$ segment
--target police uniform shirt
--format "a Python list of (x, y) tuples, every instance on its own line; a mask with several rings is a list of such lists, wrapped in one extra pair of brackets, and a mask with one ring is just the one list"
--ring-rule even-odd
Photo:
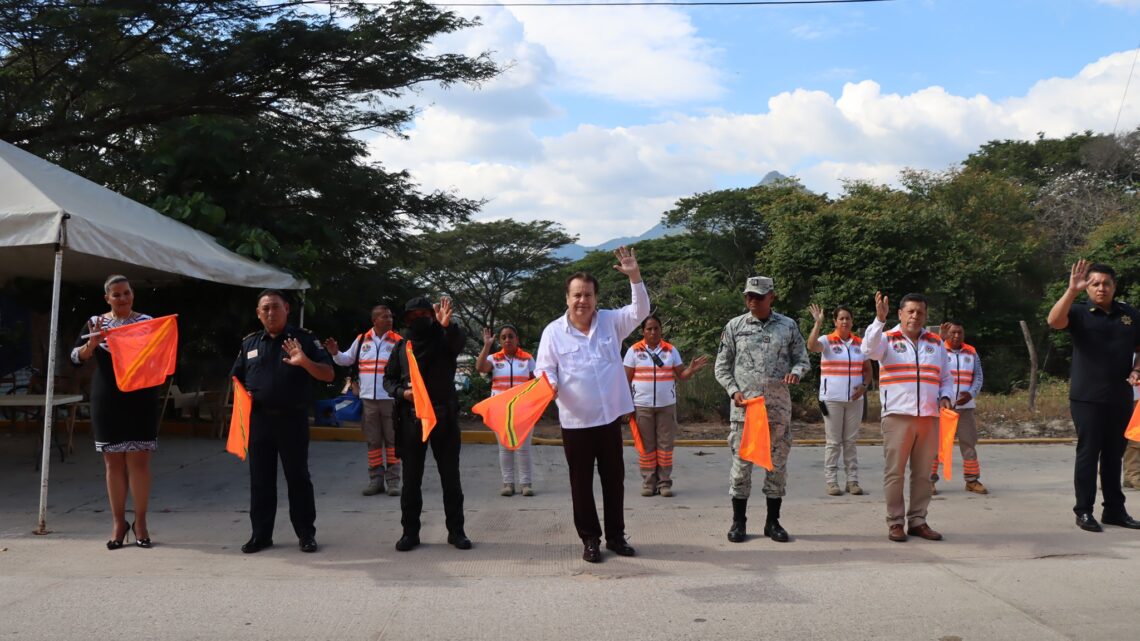
[(1140, 314), (1129, 305), (1113, 301), (1111, 311), (1107, 312), (1088, 301), (1072, 304), (1068, 314), (1068, 327), (1073, 343), (1070, 391), (1070, 400), (1089, 402), (1114, 402), (1130, 397), (1130, 389), (1127, 381), (1132, 367), (1133, 356), (1140, 343)]
[(314, 362), (333, 365), (331, 357), (310, 330), (287, 325), (279, 335), (272, 337), (264, 329), (250, 334), (242, 340), (240, 351), (230, 373), (241, 381), (251, 395), (255, 406), (265, 409), (281, 410), (294, 409), (307, 410), (310, 395), (311, 375), (302, 367), (283, 362), (287, 354), (282, 343), (289, 338), (297, 339), (304, 353)]

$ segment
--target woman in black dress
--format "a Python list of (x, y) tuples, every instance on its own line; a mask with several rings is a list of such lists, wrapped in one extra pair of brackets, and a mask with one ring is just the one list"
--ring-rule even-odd
[[(76, 365), (95, 357), (96, 366), (91, 393), (92, 421), (96, 450), (104, 456), (107, 488), (113, 522), (112, 538), (106, 544), (110, 550), (121, 548), (128, 532), (133, 530), (137, 547), (150, 548), (151, 542), (146, 518), (152, 476), (150, 465), (151, 455), (157, 446), (158, 408), (158, 386), (130, 392), (121, 392), (117, 385), (110, 353), (100, 331), (151, 319), (149, 315), (132, 311), (134, 295), (126, 276), (112, 275), (104, 283), (105, 299), (111, 307), (109, 312), (89, 318), (71, 354), (71, 359)], [(126, 502), (128, 490), (133, 501), (135, 521), (130, 524), (126, 519)], [(87, 334), (95, 334), (88, 338), (81, 338)]]

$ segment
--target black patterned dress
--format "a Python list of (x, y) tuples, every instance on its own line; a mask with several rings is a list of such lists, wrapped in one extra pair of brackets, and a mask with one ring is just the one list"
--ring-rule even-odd
[[(96, 365), (91, 391), (92, 422), (96, 451), (113, 453), (117, 452), (154, 451), (157, 447), (158, 411), (158, 387), (145, 388), (131, 392), (122, 392), (117, 385), (110, 352), (104, 341), (95, 349), (94, 358)], [(112, 328), (153, 319), (149, 315), (134, 312), (126, 319), (118, 319), (109, 314), (103, 315), (105, 327)], [(71, 353), (72, 363), (81, 365), (78, 352), (88, 340), (84, 338), (78, 338)], [(93, 331), (98, 316), (92, 316), (85, 325), (80, 337)]]

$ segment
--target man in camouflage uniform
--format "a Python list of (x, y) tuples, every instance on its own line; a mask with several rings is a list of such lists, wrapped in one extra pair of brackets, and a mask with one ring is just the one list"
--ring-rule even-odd
[(792, 440), (790, 425), (792, 407), (788, 385), (798, 383), (810, 367), (804, 339), (795, 321), (771, 310), (775, 297), (772, 278), (755, 276), (747, 279), (744, 291), (748, 312), (729, 321), (724, 329), (715, 365), (715, 377), (733, 400), (730, 418), (731, 424), (728, 442), (733, 457), (730, 474), (730, 492), (733, 508), (733, 522), (727, 536), (730, 542), (743, 542), (746, 537), (746, 508), (751, 489), (752, 463), (739, 458), (739, 448), (744, 422), (744, 400), (764, 395), (769, 419), (773, 471), (765, 476), (763, 491), (767, 504), (767, 517), (763, 534), (779, 542), (788, 542), (788, 534), (778, 522), (783, 497), (786, 492), (786, 466)]

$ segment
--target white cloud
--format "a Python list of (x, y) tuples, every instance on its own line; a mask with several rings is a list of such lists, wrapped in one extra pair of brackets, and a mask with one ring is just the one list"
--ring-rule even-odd
[(621, 101), (653, 105), (714, 98), (722, 94), (721, 75), (714, 65), (719, 51), (709, 43), (698, 37), (689, 16), (679, 10), (659, 7), (530, 8), (513, 6), (509, 11), (521, 23), (526, 40), (542, 47), (556, 64), (558, 73), (568, 89)]
[[(984, 142), (995, 139), (1032, 139), (1039, 132), (1056, 137), (1085, 130), (1112, 131), (1122, 94), (1136, 51), (1112, 54), (1085, 66), (1076, 76), (1041, 79), (1022, 96), (995, 101), (983, 95), (957, 96), (936, 85), (908, 94), (886, 92), (873, 80), (846, 83), (838, 96), (802, 87), (770, 97), (765, 108), (749, 112), (660, 113), (652, 123), (608, 128), (585, 124), (561, 135), (539, 136), (532, 131), (540, 110), (497, 118), (485, 110), (455, 107), (443, 101), (423, 113), (407, 141), (380, 139), (372, 143), (374, 154), (392, 168), (407, 168), (427, 188), (456, 188), (463, 196), (489, 199), (481, 218), (555, 219), (590, 245), (618, 236), (639, 234), (655, 224), (677, 198), (735, 183), (750, 184), (772, 170), (799, 176), (807, 187), (820, 192), (839, 193), (843, 179), (864, 179), (891, 184), (903, 167), (940, 170), (959, 162)], [(1126, 131), (1140, 125), (1140, 90), (1134, 88), (1124, 106), (1119, 130)], [(524, 82), (511, 90), (540, 92)], [(479, 93), (463, 99), (479, 101)]]

